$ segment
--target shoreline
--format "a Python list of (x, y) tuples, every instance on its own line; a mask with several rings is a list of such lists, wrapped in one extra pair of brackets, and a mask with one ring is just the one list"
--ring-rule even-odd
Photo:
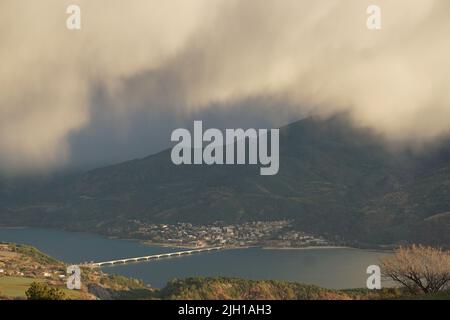
[[(187, 250), (194, 249), (198, 249), (210, 247), (211, 246), (206, 246), (200, 247), (180, 244), (168, 243), (155, 243), (144, 239), (123, 237), (115, 235), (109, 235), (101, 232), (85, 231), (75, 230), (68, 228), (51, 228), (45, 227), (23, 226), (16, 226), (0, 225), (0, 229), (23, 229), (32, 228), (64, 231), (68, 232), (90, 234), (107, 238), (128, 241), (135, 241), (147, 246), (166, 248), (187, 249)], [(384, 246), (382, 249), (379, 245), (369, 246), (365, 245), (352, 247), (348, 246), (332, 246), (334, 245), (323, 246), (290, 247), (266, 246), (262, 244), (253, 245), (253, 244), (249, 245), (239, 246), (224, 246), (224, 249), (237, 249), (260, 248), (263, 250), (302, 250), (325, 249), (355, 249), (373, 251), (392, 251), (392, 245)]]
[(295, 247), (278, 247), (266, 246), (262, 246), (261, 249), (266, 250), (304, 250), (323, 249), (350, 249), (359, 250), (358, 248), (345, 246), (334, 246), (330, 245), (328, 246), (315, 246)]
[[(274, 246), (254, 245), (245, 245), (243, 246), (223, 246), (223, 249), (242, 249), (259, 248), (262, 250), (307, 250), (322, 249), (326, 250), (327, 249), (343, 249), (362, 250), (379, 251), (376, 249), (362, 249), (354, 247), (344, 246), (331, 246), (333, 245), (325, 246), (316, 246), (294, 247), (278, 247)], [(158, 247), (168, 248), (193, 249), (200, 249), (214, 246), (201, 246), (203, 247), (192, 246), (174, 245), (167, 243), (153, 243), (146, 241), (140, 241), (137, 239), (135, 239), (145, 245), (149, 246)]]

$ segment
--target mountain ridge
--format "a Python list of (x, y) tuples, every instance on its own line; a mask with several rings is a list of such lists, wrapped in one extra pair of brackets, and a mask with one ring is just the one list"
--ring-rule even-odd
[(380, 137), (364, 128), (355, 128), (344, 114), (327, 119), (307, 118), (280, 128), (280, 170), (276, 176), (259, 176), (259, 166), (193, 165), (174, 166), (170, 159), (170, 148), (144, 158), (92, 170), (82, 174), (60, 179), (29, 190), (24, 194), (15, 194), (0, 205), (0, 218), (10, 224), (23, 224), (80, 229), (101, 232), (108, 226), (119, 226), (133, 219), (151, 223), (172, 223), (176, 222), (211, 223), (218, 220), (236, 223), (241, 221), (291, 219), (295, 221), (296, 228), (341, 240), (374, 243), (398, 243), (404, 241), (417, 241), (450, 246), (450, 226), (445, 215), (437, 220), (425, 220), (430, 217), (450, 211), (450, 154), (448, 144), (431, 153), (418, 155), (406, 151), (394, 152), (386, 147)]

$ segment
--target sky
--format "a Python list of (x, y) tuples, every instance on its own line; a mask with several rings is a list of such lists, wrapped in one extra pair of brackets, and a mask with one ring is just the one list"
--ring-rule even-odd
[[(66, 168), (91, 167), (141, 157), (161, 150), (169, 145), (171, 130), (180, 127), (190, 127), (194, 119), (204, 120), (210, 127), (276, 127), (310, 115), (328, 116), (347, 111), (355, 125), (372, 128), (390, 141), (413, 145), (425, 145), (450, 133), (450, 2), (446, 0), (203, 0), (95, 0), (1, 0), (0, 6), (0, 173), (11, 175), (38, 172), (50, 172)], [(375, 31), (366, 27), (367, 7), (373, 3), (381, 8), (382, 28)], [(66, 7), (73, 3), (81, 7), (81, 30), (68, 30)]]

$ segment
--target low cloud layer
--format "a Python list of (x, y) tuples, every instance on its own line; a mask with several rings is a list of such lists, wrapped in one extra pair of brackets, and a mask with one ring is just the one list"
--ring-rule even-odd
[[(74, 148), (73, 137), (88, 132), (95, 136), (95, 127), (108, 126), (118, 143), (134, 135), (133, 119), (140, 119), (141, 125), (156, 126), (166, 123), (170, 126), (197, 113), (218, 109), (236, 113), (248, 101), (276, 101), (270, 111), (263, 102), (260, 112), (272, 112), (278, 121), (280, 114), (318, 114), (327, 115), (348, 110), (356, 124), (373, 128), (390, 139), (413, 143), (426, 143), (450, 133), (450, 3), (446, 0), (280, 0), (175, 0), (165, 1), (135, 0), (127, 3), (121, 0), (72, 1), (50, 0), (35, 1), (19, 0), (2, 0), (0, 6), (0, 169), (9, 173), (52, 169), (71, 163), (83, 149)], [(79, 4), (82, 11), (82, 30), (67, 31), (65, 9), (70, 4)], [(378, 4), (382, 9), (382, 30), (370, 32), (366, 27), (366, 8), (371, 4)]]

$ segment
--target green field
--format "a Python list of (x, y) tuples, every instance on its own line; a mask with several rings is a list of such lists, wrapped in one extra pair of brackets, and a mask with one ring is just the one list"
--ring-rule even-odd
[(33, 281), (41, 281), (43, 280), (23, 277), (6, 276), (8, 277), (0, 277), (0, 295), (11, 297), (19, 297), (24, 298), (26, 297), (25, 292)]
[[(31, 284), (33, 282), (43, 282), (46, 280), (41, 279), (22, 277), (6, 276), (2, 276), (0, 279), (0, 296), (11, 298), (26, 298), (25, 292)], [(78, 299), (83, 298), (82, 293), (78, 291), (70, 290), (66, 288), (60, 287), (61, 290), (66, 294), (67, 298), (72, 299)]]

